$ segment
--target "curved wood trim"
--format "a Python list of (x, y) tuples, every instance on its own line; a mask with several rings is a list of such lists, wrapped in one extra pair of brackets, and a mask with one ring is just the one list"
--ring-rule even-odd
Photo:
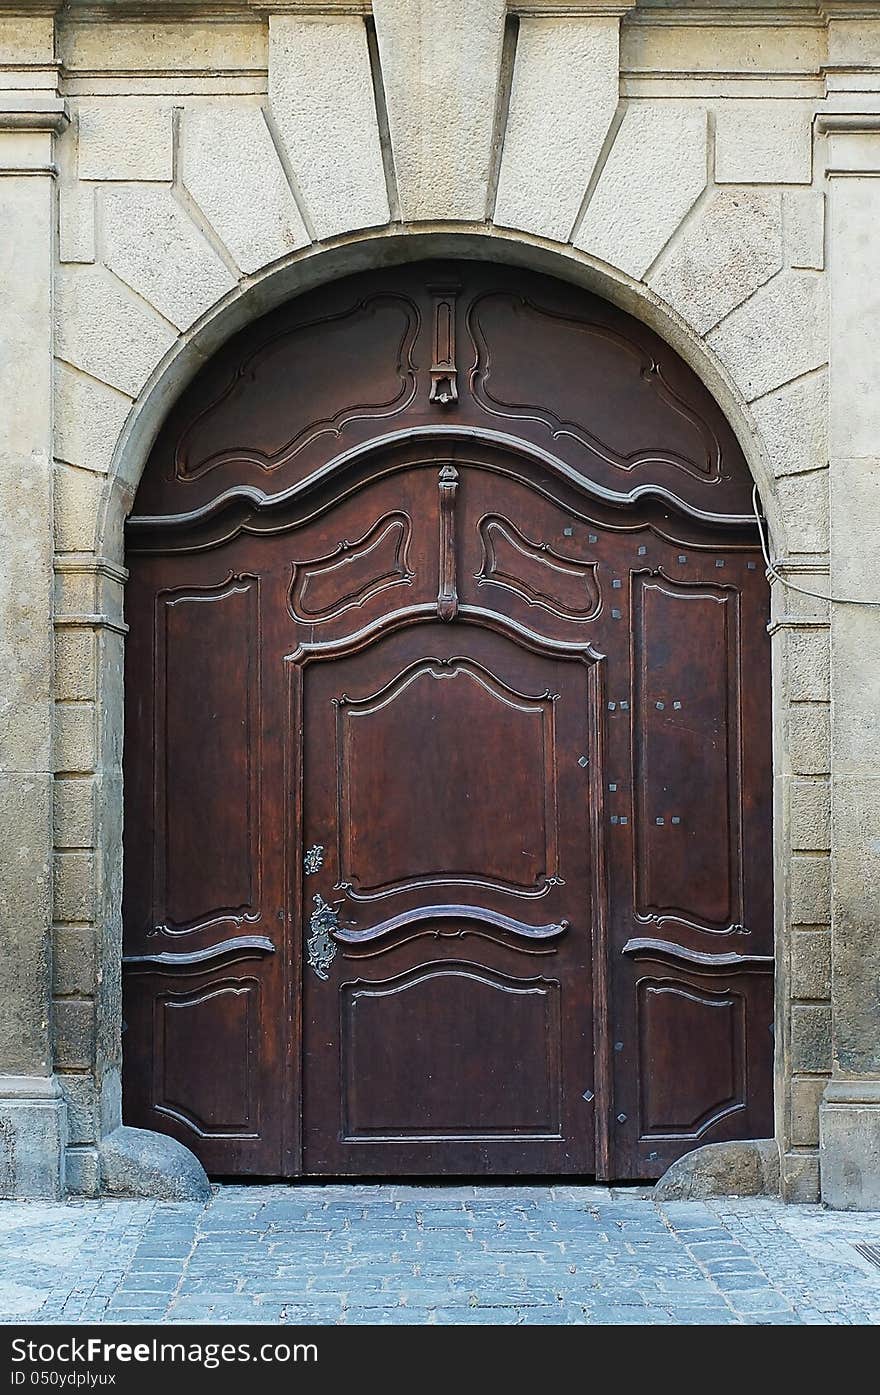
[(621, 952), (626, 955), (665, 959), (675, 963), (687, 963), (702, 967), (715, 968), (737, 968), (754, 971), (772, 971), (774, 960), (773, 956), (739, 954), (735, 952), (716, 954), (686, 948), (665, 940), (646, 937), (629, 939)]
[(551, 452), (505, 432), (462, 425), (438, 424), (410, 427), (381, 435), (341, 453), (296, 484), (275, 494), (247, 485), (232, 487), (198, 509), (171, 515), (131, 515), (126, 526), (134, 533), (154, 529), (182, 529), (199, 525), (231, 505), (244, 502), (257, 511), (280, 508), (309, 492), (350, 466), (371, 456), (404, 444), (422, 441), (436, 441), (447, 445), (454, 441), (483, 443), (528, 459), (576, 486), (584, 494), (611, 505), (629, 507), (650, 496), (657, 499), (701, 523), (740, 527), (753, 524), (753, 515), (720, 514), (696, 508), (665, 487), (647, 482), (626, 491), (615, 491), (598, 484)]
[(332, 931), (332, 937), (339, 942), (351, 945), (373, 942), (403, 928), (428, 921), (447, 920), (462, 920), (480, 922), (528, 940), (546, 940), (558, 937), (566, 932), (570, 924), (567, 920), (538, 926), (533, 926), (490, 910), (464, 905), (437, 905), (408, 910), (364, 930), (352, 930), (339, 928)]
[(153, 954), (123, 956), (122, 963), (127, 968), (136, 966), (144, 970), (155, 968), (185, 968), (205, 964), (215, 965), (233, 958), (246, 958), (275, 953), (276, 948), (272, 941), (262, 936), (239, 936), (201, 949), (183, 952), (165, 951)]

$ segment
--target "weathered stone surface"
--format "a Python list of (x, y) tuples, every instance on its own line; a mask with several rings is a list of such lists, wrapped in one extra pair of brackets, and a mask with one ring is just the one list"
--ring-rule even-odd
[(86, 774), (95, 769), (96, 761), (95, 706), (90, 703), (56, 703), (54, 757), (55, 769), (58, 774)]
[(866, 772), (854, 775), (835, 771), (832, 795), (832, 855), (833, 959), (835, 1022), (834, 1054), (835, 1068), (845, 1074), (880, 1078), (880, 998), (876, 989), (880, 979), (880, 938), (877, 927), (880, 898), (880, 857), (878, 853), (877, 811), (880, 806), (880, 776)]
[(791, 1118), (790, 1131), (792, 1144), (796, 1146), (817, 1147), (819, 1140), (819, 1108), (826, 1082), (825, 1077), (800, 1077), (791, 1082)]
[(65, 1160), (67, 1188), (71, 1195), (94, 1198), (100, 1195), (100, 1167), (98, 1150), (94, 1148), (71, 1147), (67, 1149)]
[(192, 1153), (177, 1141), (151, 1131), (122, 1126), (102, 1140), (99, 1148), (103, 1191), (111, 1196), (148, 1197), (172, 1201), (206, 1201), (210, 1195), (211, 1188), (203, 1169)]
[(723, 1196), (769, 1196), (779, 1194), (779, 1152), (775, 1139), (709, 1144), (691, 1151), (672, 1165), (654, 1187), (653, 1194), (656, 1201), (665, 1202), (702, 1199)]
[(823, 369), (781, 386), (752, 402), (751, 410), (775, 475), (797, 474), (826, 466), (828, 462), (828, 394), (827, 371)]
[(823, 930), (794, 931), (792, 940), (791, 981), (793, 996), (800, 999), (822, 1001), (830, 999), (831, 987), (831, 954), (830, 933)]
[(93, 854), (84, 852), (58, 852), (54, 859), (54, 903), (55, 919), (59, 921), (91, 921), (94, 913), (95, 862)]
[(704, 333), (775, 275), (783, 266), (780, 193), (769, 190), (720, 190), (697, 209), (647, 278), (652, 289), (683, 316), (698, 332)]
[[(177, 337), (173, 327), (132, 294), (125, 285), (103, 267), (93, 266), (61, 268), (56, 283), (57, 333), (56, 356), (129, 397), (135, 397)], [(116, 408), (109, 396), (111, 423), (123, 408)], [(100, 433), (100, 439), (108, 439), (110, 427)], [(99, 428), (91, 427), (92, 435), (98, 434)], [(96, 405), (99, 413), (108, 409)]]
[(788, 189), (783, 194), (783, 222), (785, 251), (789, 266), (796, 268), (821, 270), (824, 266), (825, 194), (811, 189)]
[(573, 241), (576, 246), (639, 279), (648, 270), (705, 187), (707, 179), (707, 118), (705, 110), (693, 104), (663, 102), (632, 105), (626, 112), (602, 172)]
[(376, 0), (373, 5), (401, 212), (404, 220), (433, 219), (481, 220), (485, 217), (506, 4), (504, 0), (391, 0)]
[(520, 25), (494, 217), (496, 223), (564, 242), (569, 238), (617, 106), (618, 96), (618, 22), (608, 17), (571, 19), (522, 17)]
[(186, 110), (181, 121), (181, 171), (183, 183), (242, 271), (252, 273), (308, 243), (309, 238), (277, 154), (262, 111), (256, 106), (235, 105), (224, 109), (212, 104)]
[(805, 704), (793, 708), (788, 715), (789, 738), (788, 751), (792, 773), (803, 775), (827, 774), (830, 768), (830, 737), (828, 708), (819, 705)]
[(167, 188), (109, 186), (100, 189), (105, 264), (171, 323), (184, 330), (237, 284), (224, 264)]
[(95, 1005), (91, 1000), (71, 999), (56, 999), (53, 1005), (53, 1020), (56, 1062), (62, 1070), (78, 1069), (85, 1070), (93, 1068), (95, 1063), (94, 1051), (95, 1045)]
[(118, 437), (131, 406), (131, 399), (59, 361), (56, 365), (55, 394), (56, 416), (56, 458), (60, 461), (100, 473), (109, 471)]
[(818, 1150), (805, 1150), (796, 1152), (786, 1152), (781, 1155), (781, 1188), (783, 1199), (791, 1204), (809, 1204), (819, 1201), (819, 1157)]
[(139, 101), (105, 96), (100, 100), (87, 100), (79, 103), (77, 115), (78, 139), (78, 174), (82, 180), (123, 180), (170, 181), (173, 173), (172, 107), (147, 100)]
[[(829, 536), (829, 469), (820, 469), (806, 474), (779, 477), (776, 488), (778, 507), (785, 526), (785, 550), (790, 553), (822, 554), (828, 550)], [(807, 580), (795, 582), (816, 590), (822, 595), (828, 594), (827, 576), (820, 585), (814, 589)]]
[(100, 489), (99, 477), (93, 473), (82, 469), (59, 466), (55, 470), (54, 513), (55, 546), (59, 552), (87, 552), (94, 549), (97, 525), (97, 505)]
[(304, 18), (280, 15), (269, 18), (269, 94), (272, 113), (317, 235), (320, 239), (388, 222), (389, 212), (365, 30), (359, 16)]
[(7, 1072), (52, 1069), (47, 1027), (50, 984), (50, 948), (48, 927), (51, 920), (51, 777), (44, 774), (0, 774), (0, 847), (3, 851), (0, 884), (0, 926), (6, 950), (0, 957), (0, 1061)]
[[(833, 591), (835, 595), (873, 600), (880, 599), (875, 556), (872, 546), (853, 545), (860, 536), (860, 529), (874, 530), (873, 511), (880, 496), (880, 455), (859, 458), (835, 458), (828, 475), (831, 495), (831, 570)], [(856, 615), (850, 614), (845, 606), (835, 609), (835, 619), (844, 622), (855, 620), (856, 631), (840, 630), (841, 642), (846, 634), (874, 633), (865, 608), (855, 607)], [(858, 699), (857, 691), (849, 695)]]
[(707, 336), (708, 343), (730, 370), (744, 395), (750, 400), (762, 396), (778, 386), (826, 364), (828, 357), (827, 308), (825, 279), (813, 272), (787, 270), (756, 291), (753, 296)]
[(96, 1109), (95, 1084), (92, 1076), (80, 1074), (61, 1074), (57, 1077), (67, 1108), (67, 1126), (68, 1144), (80, 1145), (94, 1141), (96, 1134)]
[(830, 648), (828, 631), (824, 629), (809, 630), (797, 629), (787, 633), (785, 639), (786, 694), (790, 702), (818, 701), (825, 702), (830, 701)]
[(770, 100), (721, 100), (715, 107), (716, 135), (715, 179), (720, 184), (809, 184), (812, 177), (812, 120), (814, 104), (811, 100), (777, 99)]
[(96, 695), (96, 646), (93, 630), (63, 628), (56, 631), (55, 644), (55, 682), (57, 696), (67, 700), (93, 700)]
[(830, 915), (830, 868), (828, 859), (825, 855), (813, 856), (792, 856), (790, 871), (790, 913), (793, 924), (819, 925), (827, 922)]
[(96, 254), (95, 243), (95, 189), (93, 185), (76, 183), (72, 180), (62, 180), (59, 186), (59, 258), (62, 263), (94, 263)]
[(831, 1071), (831, 1006), (804, 1004), (793, 1004), (791, 1012), (791, 1068), (793, 1072), (817, 1073)]
[(790, 781), (789, 825), (791, 845), (794, 850), (813, 851), (829, 850), (831, 845), (831, 786), (827, 780), (803, 781)]
[(227, 83), (231, 73), (252, 72), (257, 75), (265, 72), (267, 57), (266, 27), (253, 19), (215, 19), (201, 21), (189, 12), (165, 22), (157, 22), (152, 14), (147, 18), (127, 17), (122, 23), (110, 18), (103, 21), (64, 25), (58, 37), (59, 51), (67, 71), (79, 73), (110, 70), (130, 79), (144, 73), (162, 76), (169, 73), (225, 74)]
[(53, 819), (55, 847), (62, 849), (67, 848), (71, 849), (88, 848), (93, 845), (95, 833), (95, 782), (91, 777), (70, 779), (54, 781)]
[(66, 1110), (57, 1081), (51, 1076), (35, 1077), (0, 1075), (0, 1199), (57, 1200), (63, 1196), (65, 1188), (64, 1150), (66, 1139)]
[(820, 1112), (820, 1147), (822, 1199), (824, 1204), (837, 1209), (879, 1211), (880, 1207), (880, 1170), (876, 1164), (880, 1152), (880, 1080), (874, 1078), (864, 1081), (833, 1081), (828, 1084)]
[(58, 996), (89, 995), (94, 991), (96, 979), (95, 938), (93, 928), (84, 926), (59, 926), (54, 930), (53, 979), (53, 992)]

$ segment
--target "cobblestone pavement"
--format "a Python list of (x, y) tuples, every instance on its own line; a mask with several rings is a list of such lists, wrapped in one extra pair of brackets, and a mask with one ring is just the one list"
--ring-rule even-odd
[(192, 1322), (492, 1324), (569, 1323), (681, 1324), (880, 1323), (880, 1270), (854, 1248), (855, 1244), (880, 1245), (880, 1214), (858, 1215), (759, 1200), (656, 1205), (642, 1192), (593, 1186), (493, 1186), (311, 1185), (219, 1187), (208, 1206), (111, 1200), (59, 1204), (9, 1203), (0, 1204), (0, 1319), (7, 1322)]

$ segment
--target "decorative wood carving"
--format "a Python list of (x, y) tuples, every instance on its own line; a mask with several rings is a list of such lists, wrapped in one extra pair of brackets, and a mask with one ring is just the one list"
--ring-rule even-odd
[[(466, 319), (475, 355), (470, 381), (476, 402), (492, 416), (544, 424), (553, 438), (570, 437), (596, 457), (620, 470), (668, 466), (710, 482), (720, 478), (721, 448), (715, 432), (667, 382), (659, 362), (644, 347), (620, 331), (587, 318), (551, 310), (528, 297), (505, 291), (491, 291), (474, 299)], [(547, 358), (548, 324), (552, 324), (553, 358)], [(633, 445), (633, 432), (640, 434), (643, 444)]]
[(438, 614), (443, 621), (450, 621), (455, 618), (458, 608), (456, 565), (455, 508), (458, 488), (458, 471), (448, 464), (441, 469), (438, 478), (440, 510)]
[[(746, 1011), (743, 993), (726, 988), (720, 992), (688, 982), (644, 978), (637, 985), (640, 1068), (640, 1134), (642, 1138), (661, 1137), (697, 1139), (731, 1115), (745, 1111), (747, 1100), (745, 1050)], [(698, 1061), (692, 1057), (692, 1042), (701, 1042)]]
[[(389, 418), (405, 410), (416, 394), (417, 380), (412, 354), (421, 321), (417, 305), (406, 296), (381, 292), (359, 298), (344, 311), (299, 322), (273, 335), (240, 360), (217, 392), (181, 433), (174, 454), (174, 474), (181, 483), (193, 480), (222, 465), (240, 469), (252, 466), (269, 473), (283, 468), (320, 435), (339, 436), (351, 422)], [(379, 344), (387, 350), (387, 359), (366, 358)], [(247, 406), (256, 397), (266, 408), (254, 416)], [(243, 421), (251, 430), (242, 440)]]
[[(562, 1066), (560, 984), (548, 978), (520, 978), (472, 963), (447, 960), (427, 964), (390, 978), (343, 984), (340, 1007), (342, 1023), (343, 1142), (364, 1139), (439, 1141), (560, 1138), (560, 1090)], [(484, 1085), (479, 1099), (462, 1087), (462, 1076), (479, 1062)], [(446, 1021), (449, 1036), (442, 1044), (423, 1028), (426, 1019)]]
[(152, 954), (123, 955), (123, 966), (128, 974), (139, 971), (152, 972), (159, 967), (173, 972), (191, 967), (200, 971), (206, 966), (214, 967), (220, 964), (275, 953), (276, 947), (273, 942), (264, 936), (238, 936), (197, 950), (187, 951), (165, 951)]
[(485, 924), (527, 940), (543, 940), (552, 939), (564, 934), (569, 927), (568, 920), (540, 925), (532, 925), (483, 907), (463, 905), (432, 905), (408, 910), (368, 928), (359, 929), (340, 926), (331, 932), (334, 939), (348, 945), (366, 944), (393, 934), (398, 930), (414, 925), (436, 921), (471, 921)]
[(598, 563), (567, 559), (553, 550), (548, 543), (532, 543), (507, 519), (491, 515), (480, 520), (479, 531), (483, 554), (482, 566), (476, 577), (478, 585), (493, 584), (504, 586), (519, 595), (531, 606), (540, 606), (565, 619), (591, 620), (599, 613), (601, 601), (596, 575)]
[(455, 404), (458, 398), (456, 355), (456, 310), (457, 288), (433, 287), (432, 292), (432, 304), (433, 346), (429, 400), (445, 407)]
[(411, 584), (415, 574), (407, 563), (413, 521), (403, 512), (383, 516), (357, 542), (341, 541), (331, 554), (311, 561), (293, 564), (289, 598), (290, 611), (294, 618), (309, 623), (335, 618), (350, 608), (361, 606), (378, 592), (391, 586)]
[[(259, 983), (253, 978), (218, 979), (209, 986), (183, 991), (163, 989), (155, 1000), (155, 1018), (153, 1070), (153, 1106), (157, 1114), (175, 1121), (200, 1139), (244, 1139), (257, 1137), (261, 1103), (255, 1088), (253, 1065), (259, 1053), (260, 1029)], [(203, 1049), (204, 1041), (214, 1038), (223, 1042), (223, 1067), (213, 1071), (210, 1084), (202, 1079), (196, 1087), (189, 1064)]]

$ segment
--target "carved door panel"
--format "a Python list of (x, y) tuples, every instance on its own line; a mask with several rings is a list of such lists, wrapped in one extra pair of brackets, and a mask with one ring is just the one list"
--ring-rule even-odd
[(339, 656), (313, 651), (290, 667), (293, 702), (302, 713), (304, 838), (307, 846), (304, 892), (304, 1168), (307, 1173), (382, 1173), (590, 1172), (593, 1162), (591, 959), (590, 773), (584, 758), (594, 737), (596, 680), (592, 663), (529, 651), (502, 633), (470, 623), (413, 625)]

